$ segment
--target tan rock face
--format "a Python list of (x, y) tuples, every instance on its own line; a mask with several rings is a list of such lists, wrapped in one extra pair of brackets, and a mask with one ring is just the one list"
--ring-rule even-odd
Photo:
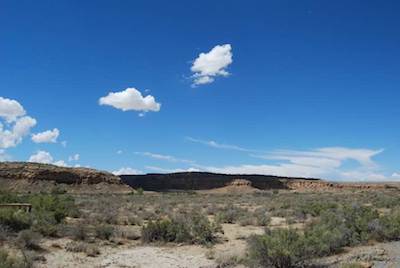
[(231, 185), (232, 186), (252, 186), (252, 184), (249, 180), (241, 179), (236, 179), (234, 180), (227, 185), (227, 186)]
[(66, 191), (72, 193), (124, 193), (131, 192), (132, 188), (124, 184), (119, 177), (108, 172), (85, 168), (74, 168), (62, 167), (45, 164), (21, 162), (0, 162), (0, 190), (20, 192), (49, 192), (55, 189), (55, 187), (60, 187)]
[(74, 184), (96, 184), (100, 183), (121, 184), (120, 178), (108, 172), (93, 170), (95, 169), (81, 168), (75, 168), (61, 167), (47, 164), (16, 162), (2, 162), (0, 165), (0, 178), (17, 180), (21, 179), (39, 181), (37, 180), (53, 181), (57, 183)]

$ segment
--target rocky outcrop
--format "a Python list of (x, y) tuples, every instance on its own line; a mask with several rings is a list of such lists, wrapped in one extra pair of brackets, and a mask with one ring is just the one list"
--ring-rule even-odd
[(182, 173), (160, 174), (134, 175), (124, 175), (120, 176), (123, 182), (135, 188), (143, 188), (144, 190), (157, 191), (180, 190), (207, 190), (224, 187), (231, 184), (235, 179), (238, 183), (241, 181), (248, 181), (245, 183), (251, 183), (252, 187), (263, 190), (268, 189), (290, 189), (288, 182), (291, 181), (302, 181), (306, 180), (309, 181), (322, 182), (318, 179), (291, 178), (284, 177), (261, 175), (238, 175), (218, 174), (203, 172), (180, 172)]
[[(108, 172), (95, 170), (96, 169), (63, 167), (47, 164), (31, 163), (25, 162), (0, 162), (0, 179), (2, 183), (2, 188), (14, 190), (26, 190), (38, 188), (38, 189), (45, 190), (55, 185), (60, 185), (65, 186), (67, 191), (73, 189), (84, 189), (89, 192), (92, 190), (98, 192), (110, 190), (123, 191), (130, 191), (130, 187), (123, 184), (120, 178)], [(28, 187), (28, 189), (24, 189), (24, 187)]]
[(204, 190), (236, 188), (245, 187), (262, 190), (269, 190), (273, 189), (282, 190), (305, 191), (333, 191), (345, 189), (357, 189), (361, 190), (376, 189), (381, 189), (391, 187), (396, 188), (399, 186), (381, 183), (335, 183), (313, 178), (284, 177), (263, 175), (238, 175), (218, 174), (203, 172), (180, 172), (182, 173), (158, 174), (134, 175), (124, 175), (120, 176), (123, 182), (135, 188), (142, 188), (149, 191), (189, 190)]

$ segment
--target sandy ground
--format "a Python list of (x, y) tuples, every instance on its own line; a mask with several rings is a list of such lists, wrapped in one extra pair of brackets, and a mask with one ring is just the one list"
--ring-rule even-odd
[[(154, 246), (142, 245), (134, 242), (119, 246), (104, 245), (100, 246), (101, 254), (96, 257), (88, 257), (82, 253), (65, 252), (64, 247), (71, 240), (65, 239), (60, 239), (46, 242), (44, 247), (48, 250), (44, 255), (46, 261), (37, 266), (41, 268), (115, 268), (126, 267), (145, 268), (169, 268), (175, 267), (184, 268), (217, 267), (217, 259), (225, 259), (234, 256), (243, 256), (246, 246), (245, 238), (252, 234), (259, 234), (263, 233), (263, 227), (247, 226), (244, 227), (236, 224), (223, 224), (224, 234), (222, 238), (222, 243), (217, 244), (211, 249), (195, 245), (178, 245)], [(214, 252), (212, 258), (210, 258), (210, 251)], [(54, 247), (55, 244), (59, 246)]]
[[(101, 254), (95, 257), (88, 257), (83, 253), (74, 253), (65, 251), (65, 245), (72, 240), (65, 239), (49, 240), (44, 245), (46, 252), (43, 254), (46, 260), (38, 265), (39, 268), (117, 268), (126, 267), (145, 268), (170, 268), (174, 267), (183, 268), (214, 268), (218, 266), (219, 260), (228, 259), (233, 256), (239, 257), (244, 256), (247, 244), (245, 238), (253, 234), (263, 234), (263, 228), (254, 226), (242, 226), (235, 224), (223, 224), (224, 234), (222, 238), (222, 242), (217, 244), (212, 249), (195, 245), (167, 245), (163, 246), (143, 245), (136, 241), (127, 241), (122, 245), (105, 244), (99, 246)], [(365, 246), (349, 249), (344, 253), (320, 259), (319, 263), (333, 267), (341, 267), (341, 264), (348, 263), (360, 262), (372, 265), (377, 268), (400, 268), (400, 242), (392, 242), (390, 243), (382, 243), (370, 246)], [(283, 223), (282, 219), (276, 218), (274, 223), (279, 224)]]

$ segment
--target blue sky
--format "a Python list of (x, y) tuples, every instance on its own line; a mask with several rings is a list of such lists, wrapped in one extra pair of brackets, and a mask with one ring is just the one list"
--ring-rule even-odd
[(339, 180), (400, 180), (399, 156), (400, 151), (399, 100), (400, 22), (398, 1), (199, 1), (185, 5), (178, 1), (2, 1), (0, 5), (0, 123), (0, 159), (47, 162), (71, 166), (79, 165), (126, 173), (166, 172), (184, 170), (198, 170), (234, 173), (253, 173), (320, 177)]

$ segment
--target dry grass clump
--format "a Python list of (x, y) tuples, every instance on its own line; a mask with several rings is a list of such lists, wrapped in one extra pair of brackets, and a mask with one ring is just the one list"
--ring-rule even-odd
[(66, 251), (71, 252), (80, 253), (84, 253), (88, 256), (90, 257), (94, 257), (100, 254), (100, 250), (99, 250), (98, 246), (92, 244), (88, 244), (84, 242), (80, 242), (72, 241), (65, 246)]

